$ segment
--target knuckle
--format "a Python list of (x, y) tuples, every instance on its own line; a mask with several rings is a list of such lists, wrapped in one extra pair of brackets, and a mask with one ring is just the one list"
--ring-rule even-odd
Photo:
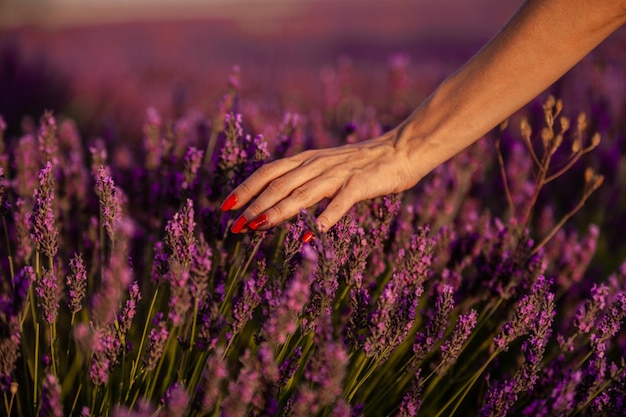
[(278, 178), (271, 181), (268, 186), (268, 190), (272, 193), (278, 194), (282, 194), (283, 193), (286, 186), (285, 182), (282, 178)]
[(247, 196), (251, 195), (252, 191), (249, 185), (244, 181), (243, 183), (239, 184), (238, 188), (237, 186), (237, 191), (243, 195)]
[(291, 194), (292, 197), (299, 201), (306, 201), (309, 195), (309, 191), (307, 187), (299, 187), (295, 189), (294, 189), (292, 193)]
[(271, 209), (271, 213), (270, 218), (272, 218), (275, 223), (281, 222), (285, 218), (284, 215), (284, 210), (281, 206), (280, 204), (275, 206)]
[(273, 163), (269, 163), (261, 166), (257, 169), (256, 174), (258, 176), (262, 179), (267, 179), (272, 177), (273, 167)]
[(249, 220), (255, 217), (262, 212), (263, 208), (260, 206), (258, 202), (254, 201), (247, 208), (243, 214)]

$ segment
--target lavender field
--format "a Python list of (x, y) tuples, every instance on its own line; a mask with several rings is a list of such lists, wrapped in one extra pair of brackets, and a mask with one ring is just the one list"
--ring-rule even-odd
[[(271, 36), (212, 25), (210, 37), (199, 22), (114, 25), (99, 26), (48, 31), (26, 28), (3, 31), (0, 45), (0, 213), (2, 217), (0, 247), (0, 415), (15, 416), (529, 416), (621, 416), (626, 414), (626, 239), (626, 72), (626, 31), (620, 30), (546, 92), (457, 157), (440, 166), (410, 191), (359, 203), (326, 234), (315, 231), (314, 220), (321, 207), (303, 210), (298, 217), (267, 232), (229, 233), (238, 212), (223, 212), (219, 207), (234, 187), (264, 163), (308, 149), (370, 139), (400, 123), (426, 95), (491, 35), (476, 29), (461, 42), (421, 33), (429, 41), (410, 43), (416, 33), (392, 33), (378, 43), (335, 33), (342, 46), (289, 27)], [(174, 57), (182, 47), (195, 51), (202, 43), (212, 54), (195, 52), (188, 63)], [(302, 242), (306, 232), (313, 231), (313, 240)], [(81, 49), (80, 42), (103, 47)]]

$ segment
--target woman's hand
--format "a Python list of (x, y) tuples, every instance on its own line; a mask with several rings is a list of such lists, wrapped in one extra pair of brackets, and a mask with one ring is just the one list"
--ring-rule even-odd
[(391, 132), (380, 137), (364, 142), (332, 148), (305, 151), (297, 155), (269, 163), (261, 167), (231, 192), (220, 208), (224, 211), (246, 207), (230, 229), (235, 234), (249, 229), (258, 230), (266, 230), (298, 214), (301, 209), (309, 207), (328, 197), (331, 201), (316, 220), (317, 226), (321, 231), (326, 231), (336, 223), (355, 203), (380, 196), (403, 191), (415, 185), (420, 178), (405, 152), (395, 144), (394, 134)]

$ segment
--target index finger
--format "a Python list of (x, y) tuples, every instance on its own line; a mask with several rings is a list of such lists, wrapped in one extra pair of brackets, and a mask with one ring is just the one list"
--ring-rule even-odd
[(221, 206), (221, 211), (235, 210), (241, 208), (257, 195), (273, 180), (299, 166), (302, 163), (289, 158), (285, 158), (265, 164), (260, 167), (252, 174), (232, 191), (224, 201)]

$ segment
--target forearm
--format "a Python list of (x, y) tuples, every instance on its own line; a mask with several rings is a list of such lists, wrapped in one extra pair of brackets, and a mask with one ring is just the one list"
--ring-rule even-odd
[(523, 4), (516, 14), (495, 38), (457, 72), (444, 81), (436, 91), (395, 131), (397, 146), (405, 149), (410, 160), (419, 163), (418, 176), (422, 176), (472, 143), (546, 89), (603, 40), (626, 21), (626, 1), (592, 0), (529, 0)]

